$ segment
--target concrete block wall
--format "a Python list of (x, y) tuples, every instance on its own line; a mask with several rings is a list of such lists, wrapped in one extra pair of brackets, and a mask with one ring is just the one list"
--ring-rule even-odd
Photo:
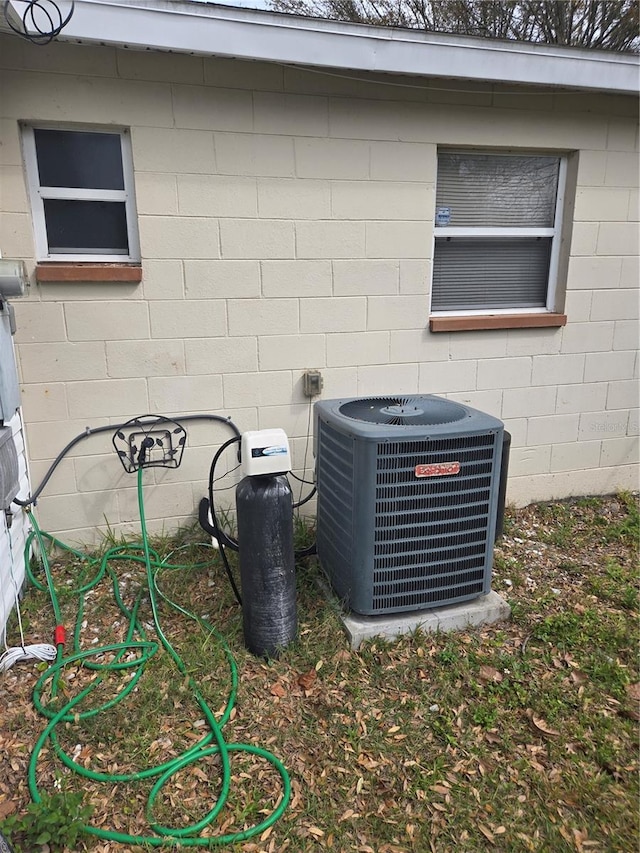
[[(275, 65), (57, 44), (41, 48), (4, 36), (0, 39), (2, 176), (0, 247), (5, 257), (23, 257), (34, 271), (33, 235), (24, 180), (18, 121), (110, 123), (131, 128), (143, 272), (142, 284), (95, 282), (33, 284), (29, 297), (16, 303), (18, 352), (34, 483), (66, 442), (86, 427), (119, 422), (144, 413), (214, 412), (232, 417), (241, 430), (281, 426), (291, 435), (296, 471), (311, 470), (309, 403), (302, 393), (301, 375), (307, 367), (322, 370), (325, 398), (356, 395), (431, 393), (443, 394), (503, 418), (513, 436), (508, 499), (519, 502), (637, 487), (638, 379), (638, 107), (631, 97), (557, 93), (531, 94), (488, 86), (452, 86), (451, 82), (392, 79), (360, 82)], [(566, 328), (429, 333), (428, 324), (437, 146), (505, 147), (568, 152), (577, 164), (566, 284)], [(106, 435), (81, 442), (57, 471), (40, 503), (42, 525), (72, 540), (86, 540), (109, 528), (117, 533), (137, 529), (133, 479), (122, 471)], [(211, 456), (227, 433), (223, 427), (189, 426), (189, 442), (181, 469), (149, 475), (150, 526), (170, 528), (190, 517), (204, 491)]]

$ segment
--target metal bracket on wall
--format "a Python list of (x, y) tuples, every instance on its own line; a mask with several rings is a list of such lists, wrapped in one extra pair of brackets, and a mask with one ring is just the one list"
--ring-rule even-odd
[(186, 431), (179, 423), (163, 416), (147, 415), (130, 420), (114, 433), (112, 440), (119, 458), (127, 473), (132, 473), (141, 468), (152, 467), (177, 468), (181, 462), (183, 450), (186, 442)]

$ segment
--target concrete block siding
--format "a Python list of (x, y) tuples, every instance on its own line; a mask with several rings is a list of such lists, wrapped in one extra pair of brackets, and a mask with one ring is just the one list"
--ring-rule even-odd
[[(143, 272), (142, 283), (34, 283), (28, 298), (15, 302), (25, 422), (35, 482), (65, 443), (86, 426), (114, 423), (145, 413), (215, 412), (231, 416), (242, 430), (281, 426), (291, 435), (296, 470), (311, 469), (308, 402), (301, 391), (303, 369), (322, 369), (325, 396), (428, 393), (444, 394), (502, 418), (514, 436), (508, 499), (519, 502), (637, 487), (638, 379), (638, 110), (631, 97), (553, 93), (517, 96), (490, 86), (463, 95), (440, 80), (406, 88), (382, 86), (264, 64), (57, 44), (41, 48), (2, 36), (0, 249), (5, 257), (21, 257), (35, 270), (33, 235), (24, 180), (18, 121), (112, 124), (131, 128)], [(428, 327), (437, 146), (505, 147), (570, 153), (576, 176), (568, 206), (572, 221), (564, 290), (567, 327), (431, 334)], [(82, 442), (59, 468), (40, 503), (41, 524), (73, 540), (89, 540), (108, 525), (118, 533), (136, 529), (134, 483), (121, 469), (106, 435)], [(204, 491), (211, 454), (226, 434), (222, 427), (191, 426), (182, 469), (149, 475), (150, 526), (170, 528), (190, 517)]]

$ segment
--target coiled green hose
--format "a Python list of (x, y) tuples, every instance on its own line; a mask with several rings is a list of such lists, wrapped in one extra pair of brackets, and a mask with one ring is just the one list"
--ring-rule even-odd
[[(222, 730), (229, 719), (235, 702), (238, 682), (237, 667), (230, 648), (211, 624), (172, 601), (157, 586), (157, 574), (162, 569), (187, 567), (166, 565), (149, 545), (143, 501), (142, 470), (138, 471), (138, 500), (142, 537), (141, 544), (114, 546), (98, 561), (68, 546), (40, 530), (33, 514), (29, 512), (33, 530), (26, 543), (25, 560), (30, 580), (39, 590), (49, 590), (56, 623), (57, 659), (39, 678), (34, 689), (34, 705), (49, 721), (39, 737), (31, 754), (28, 775), (29, 789), (34, 803), (42, 801), (37, 782), (37, 766), (40, 755), (49, 740), (59, 759), (66, 767), (85, 778), (110, 784), (156, 778), (147, 799), (146, 816), (153, 835), (137, 836), (84, 824), (82, 830), (102, 839), (131, 844), (145, 844), (156, 847), (213, 847), (245, 840), (260, 834), (277, 822), (287, 808), (291, 792), (290, 779), (282, 762), (269, 751), (249, 744), (225, 742)], [(144, 673), (145, 666), (158, 651), (161, 645), (171, 657), (178, 671), (187, 681), (210, 729), (198, 743), (180, 755), (161, 764), (131, 773), (102, 773), (83, 767), (66, 753), (56, 735), (56, 726), (95, 716), (122, 701), (130, 694)], [(231, 686), (222, 716), (218, 722), (180, 656), (162, 631), (158, 609), (159, 595), (175, 610), (197, 621), (218, 638), (228, 662)], [(214, 822), (226, 804), (230, 792), (231, 776), (229, 754), (235, 752), (253, 754), (267, 761), (277, 770), (282, 782), (282, 796), (273, 811), (261, 822), (245, 830), (217, 836), (202, 837), (199, 833)], [(202, 819), (186, 827), (167, 827), (154, 819), (154, 806), (164, 786), (179, 771), (210, 755), (219, 756), (221, 767), (220, 789), (214, 806)], [(129, 621), (125, 642), (80, 650), (80, 633), (84, 609), (84, 595), (103, 579), (107, 571), (112, 579), (116, 603)], [(73, 591), (80, 598), (74, 634), (74, 654), (64, 655), (64, 630), (61, 626), (62, 616), (44, 540), (73, 554), (86, 564), (86, 572), (94, 572), (93, 576)], [(121, 598), (116, 574), (109, 564), (115, 560), (135, 561), (145, 565), (148, 597), (151, 603), (153, 622), (159, 642), (147, 640), (138, 612), (143, 591), (139, 592), (133, 607), (128, 609)], [(49, 681), (52, 699), (57, 697), (60, 675), (66, 665), (79, 663), (98, 672), (96, 679), (54, 713), (42, 700), (42, 692)], [(104, 681), (99, 675), (128, 669), (135, 670), (126, 687), (100, 706), (81, 711), (81, 702)], [(29, 555), (33, 540), (37, 541), (47, 585), (41, 583), (29, 569)], [(90, 659), (111, 652), (115, 657), (108, 663), (101, 663)], [(134, 640), (136, 634), (143, 639)]]

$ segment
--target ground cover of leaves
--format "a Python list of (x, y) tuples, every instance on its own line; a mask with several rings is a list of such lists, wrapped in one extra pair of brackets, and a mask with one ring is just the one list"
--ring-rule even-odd
[[(624, 495), (539, 504), (507, 511), (505, 534), (496, 547), (493, 586), (512, 605), (511, 621), (485, 628), (447, 635), (414, 634), (390, 643), (376, 638), (352, 652), (341, 629), (336, 607), (318, 592), (314, 562), (298, 568), (299, 639), (275, 661), (256, 659), (243, 649), (241, 616), (215, 555), (188, 532), (173, 560), (205, 567), (162, 572), (158, 581), (166, 595), (214, 623), (236, 656), (240, 678), (238, 700), (224, 732), (227, 742), (245, 742), (269, 749), (285, 763), (292, 780), (292, 800), (282, 819), (255, 838), (222, 849), (256, 853), (332, 851), (343, 853), (470, 853), (474, 851), (636, 851), (638, 846), (638, 495)], [(168, 760), (199, 740), (206, 725), (186, 683), (166, 653), (158, 653), (129, 698), (98, 717), (62, 726), (60, 744), (83, 766), (118, 774)], [(31, 691), (44, 665), (22, 662), (0, 677), (0, 819), (24, 812), (29, 802), (27, 771), (30, 751), (47, 721), (33, 708)], [(91, 825), (133, 834), (148, 834), (144, 803), (153, 781), (105, 784), (71, 774), (48, 747), (38, 761), (37, 776), (41, 791), (82, 792), (93, 810)], [(205, 833), (213, 837), (260, 823), (280, 799), (278, 774), (258, 756), (233, 756), (231, 797), (218, 819)], [(206, 699), (222, 713), (228, 689), (228, 667), (217, 637), (163, 604), (161, 622)], [(154, 812), (160, 823), (181, 826), (209, 812), (220, 787), (218, 759), (213, 756), (180, 772), (166, 787)], [(123, 640), (126, 627), (105, 578), (87, 598), (80, 629), (83, 648)], [(50, 642), (53, 619), (46, 594), (30, 588), (21, 607), (28, 642)], [(53, 564), (67, 624), (73, 626), (76, 598), (64, 594), (79, 569), (79, 561), (58, 559)], [(67, 853), (152, 850), (83, 835)], [(65, 669), (61, 690), (68, 698), (96, 674), (78, 664)], [(140, 564), (121, 562), (115, 567), (126, 597), (142, 586)], [(124, 687), (122, 673), (107, 677), (97, 692), (107, 698)], [(152, 636), (151, 615), (143, 599), (140, 617)], [(11, 622), (9, 644), (17, 644), (17, 626)]]

